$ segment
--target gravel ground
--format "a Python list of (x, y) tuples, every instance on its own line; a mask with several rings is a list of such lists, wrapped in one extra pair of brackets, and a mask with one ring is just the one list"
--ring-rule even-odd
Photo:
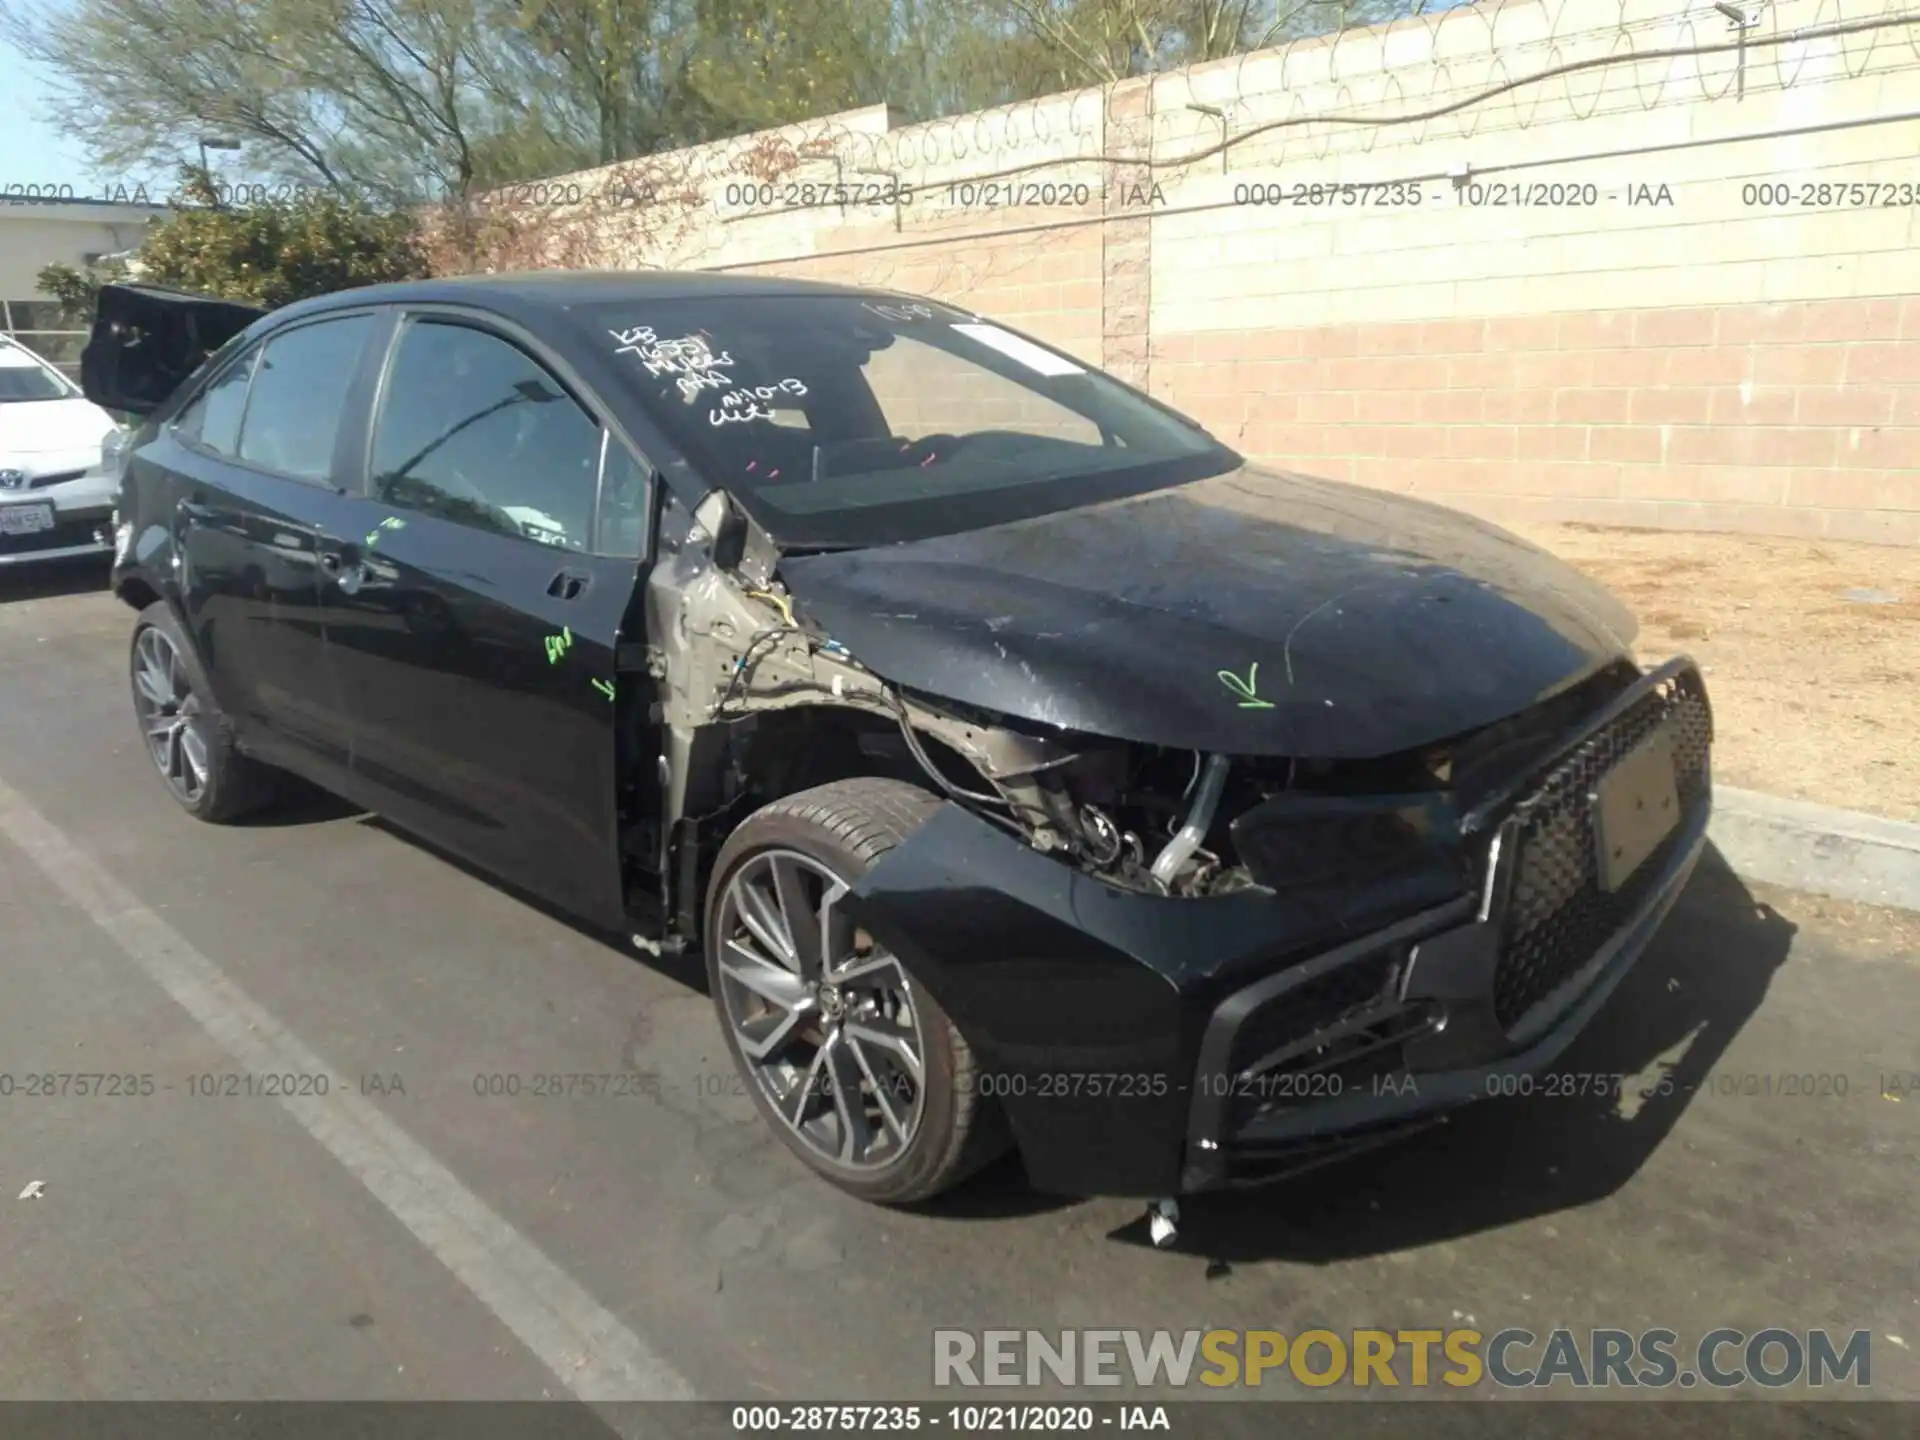
[(1920, 822), (1920, 549), (1773, 537), (1613, 529), (1567, 524), (1515, 526), (1521, 533), (1595, 575), (1634, 607), (1642, 622), (1641, 655), (1648, 662), (1687, 652), (1705, 667), (1716, 716), (1715, 778), (1729, 785)]

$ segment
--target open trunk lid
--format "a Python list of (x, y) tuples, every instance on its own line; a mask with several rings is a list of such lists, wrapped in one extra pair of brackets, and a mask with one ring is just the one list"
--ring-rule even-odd
[(159, 408), (211, 353), (267, 313), (259, 307), (160, 287), (136, 284), (108, 284), (99, 291), (92, 333), (81, 359), (81, 387), (89, 400), (105, 409), (144, 416)]

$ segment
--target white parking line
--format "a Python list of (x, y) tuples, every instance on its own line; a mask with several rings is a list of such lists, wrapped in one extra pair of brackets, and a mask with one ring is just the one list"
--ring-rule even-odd
[(697, 1398), (691, 1382), (465, 1186), (457, 1177), (238, 987), (214, 964), (0, 779), (0, 831), (249, 1073), (326, 1073), (330, 1078), (326, 1096), (281, 1097), (280, 1105), (460, 1280), (573, 1394), (588, 1402)]

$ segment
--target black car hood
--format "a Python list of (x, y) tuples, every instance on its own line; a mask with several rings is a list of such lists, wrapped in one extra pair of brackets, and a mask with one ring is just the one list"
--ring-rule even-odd
[(1388, 755), (1484, 726), (1552, 695), (1629, 653), (1636, 622), (1606, 591), (1539, 548), (1468, 515), (1384, 491), (1246, 467), (1207, 480), (1018, 523), (900, 545), (788, 558), (779, 567), (802, 612), (878, 676), (910, 689), (1072, 731), (1211, 752), (1341, 759)]

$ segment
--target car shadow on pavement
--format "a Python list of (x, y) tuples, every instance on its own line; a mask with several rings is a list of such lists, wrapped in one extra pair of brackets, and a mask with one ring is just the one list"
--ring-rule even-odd
[[(1797, 927), (1752, 894), (1710, 843), (1685, 891), (1646, 952), (1586, 1030), (1526, 1095), (1482, 1100), (1425, 1130), (1266, 1186), (1185, 1199), (1178, 1251), (1221, 1266), (1265, 1260), (1321, 1264), (1415, 1248), (1585, 1205), (1622, 1187), (1658, 1148), (1764, 997), (1775, 971), (1786, 960)], [(1037, 1191), (1028, 1183), (1018, 1153), (1010, 1153), (952, 1191), (910, 1209), (929, 1218), (963, 1221), (1001, 1219), (1072, 1207), (1079, 1200)], [(361, 812), (360, 823), (382, 830), (699, 994), (707, 991), (700, 954), (654, 956), (372, 814)], [(356, 808), (316, 791), (309, 810), (298, 801), (276, 808), (280, 824), (356, 813)], [(1144, 1217), (1112, 1233), (1122, 1243), (1148, 1244)]]
[[(1271, 1259), (1319, 1265), (1424, 1246), (1589, 1204), (1622, 1188), (1662, 1143), (1762, 1000), (1798, 928), (1752, 894), (1710, 845), (1687, 889), (1648, 949), (1586, 1030), (1526, 1095), (1481, 1100), (1442, 1123), (1389, 1144), (1254, 1190), (1196, 1197), (1185, 1204), (1179, 1250), (1223, 1263)], [(1116, 1232), (1116, 1239), (1145, 1241), (1143, 1221)]]
[[(421, 837), (325, 793), (315, 791), (308, 820), (358, 814), (358, 822), (427, 853), (476, 880), (507, 895), (588, 940), (594, 941), (701, 996), (710, 994), (704, 959), (698, 948), (681, 954), (653, 955), (636, 947), (628, 935), (607, 931)], [(1082, 1202), (1076, 1197), (1037, 1192), (1028, 1182), (1018, 1152), (1010, 1151), (959, 1186), (927, 1202), (903, 1208), (933, 1219), (962, 1220), (1006, 1219), (1068, 1208)], [(266, 823), (299, 823), (283, 817), (299, 813), (299, 805), (291, 802), (274, 807), (275, 818)], [(779, 1149), (778, 1138), (770, 1130), (762, 1137), (770, 1152)], [(713, 1020), (717, 1040), (719, 1021)]]
[(236, 829), (274, 829), (318, 824), (369, 814), (364, 808), (301, 778), (283, 772), (276, 777), (278, 788), (274, 801), (262, 809), (243, 816), (232, 822)]
[(109, 557), (102, 556), (97, 559), (52, 562), (45, 565), (0, 568), (0, 605), (17, 602), (99, 592), (108, 588), (111, 572)]
[(415, 847), (482, 884), (509, 897), (570, 930), (703, 995), (707, 987), (704, 961), (698, 953), (652, 955), (633, 945), (631, 934), (608, 930), (589, 921), (555, 903), (476, 864), (434, 842), (390, 822), (381, 816), (320, 793), (314, 803), (321, 806), (330, 801), (343, 809), (336, 813), (359, 816), (358, 823), (379, 831), (404, 844)]

